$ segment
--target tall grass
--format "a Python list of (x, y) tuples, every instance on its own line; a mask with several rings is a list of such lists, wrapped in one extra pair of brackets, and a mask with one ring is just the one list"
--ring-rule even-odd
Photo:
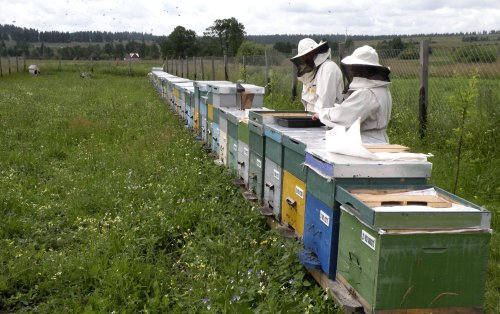
[(295, 256), (300, 244), (293, 241), (284, 242), (278, 234), (270, 230), (257, 212), (242, 198), (225, 169), (215, 165), (192, 136), (166, 108), (144, 77), (107, 75), (95, 71), (91, 78), (81, 79), (78, 72), (54, 70), (41, 76), (13, 75), (0, 80), (0, 254), (0, 308), (8, 312), (132, 312), (191, 313), (216, 312), (326, 313), (337, 311), (331, 300), (303, 271)]

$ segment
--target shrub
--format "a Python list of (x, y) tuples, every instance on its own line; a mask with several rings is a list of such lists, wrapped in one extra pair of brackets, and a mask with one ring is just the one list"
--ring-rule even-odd
[(420, 55), (419, 50), (415, 48), (408, 48), (404, 50), (399, 54), (398, 58), (404, 60), (415, 60), (419, 59)]
[(457, 49), (453, 54), (455, 61), (465, 63), (492, 63), (496, 62), (496, 54), (494, 49), (488, 47), (473, 45), (469, 46), (465, 46)]

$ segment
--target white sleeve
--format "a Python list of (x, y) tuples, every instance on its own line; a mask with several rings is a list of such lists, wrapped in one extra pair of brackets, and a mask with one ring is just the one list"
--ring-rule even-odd
[(378, 103), (371, 91), (367, 89), (362, 89), (356, 91), (340, 104), (335, 104), (334, 108), (325, 108), (318, 111), (320, 120), (322, 123), (328, 126), (333, 127), (337, 125), (341, 125), (345, 127), (350, 127), (355, 120), (360, 117), (362, 122), (376, 111), (378, 106)]
[(318, 98), (315, 104), (316, 110), (319, 112), (320, 109), (333, 107), (336, 102), (342, 102), (342, 97), (343, 85), (342, 74), (340, 70), (336, 64), (332, 61), (325, 63), (321, 65), (316, 77), (316, 93)]

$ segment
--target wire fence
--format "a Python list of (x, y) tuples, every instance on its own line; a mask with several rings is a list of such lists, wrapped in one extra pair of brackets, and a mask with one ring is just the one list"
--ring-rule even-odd
[[(273, 51), (268, 51), (265, 55), (232, 57), (195, 57), (182, 59), (148, 60), (135, 61), (113, 60), (100, 61), (90, 60), (74, 60), (70, 61), (52, 60), (32, 60), (21, 57), (0, 57), (0, 76), (26, 72), (30, 64), (38, 64), (43, 75), (44, 69), (59, 70), (74, 70), (78, 71), (143, 75), (150, 71), (150, 66), (163, 65), (164, 69), (171, 74), (196, 80), (218, 80), (241, 81), (266, 87), (267, 94), (278, 95), (283, 99), (291, 99), (296, 95), (300, 95), (301, 84), (295, 85), (293, 67), (289, 59), (292, 55), (286, 55)], [(462, 87), (456, 77), (467, 78), (476, 73), (483, 83), (480, 87), (480, 94), (486, 97), (496, 94), (495, 83), (500, 77), (500, 45), (466, 46), (456, 48), (434, 48), (430, 45), (427, 64), (422, 65), (421, 52), (418, 46), (403, 50), (379, 50), (380, 63), (391, 68), (392, 91), (394, 103), (411, 103), (418, 104), (420, 96), (420, 81), (425, 74), (428, 80), (428, 106), (438, 107), (446, 100), (447, 96)], [(332, 52), (332, 59), (338, 64), (340, 63), (339, 49)], [(352, 50), (342, 52), (343, 56), (350, 54)], [(422, 72), (422, 66), (426, 66), (426, 71)]]

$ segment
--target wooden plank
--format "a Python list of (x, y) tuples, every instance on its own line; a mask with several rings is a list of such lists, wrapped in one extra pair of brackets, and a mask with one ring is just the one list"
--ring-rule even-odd
[(262, 216), (273, 216), (274, 212), (273, 214), (273, 209), (267, 206), (263, 206), (258, 209), (259, 211)]
[(249, 191), (245, 191), (247, 192), (243, 192), (242, 194), (245, 199), (251, 202), (256, 202), (258, 199), (256, 195)]
[(308, 271), (313, 277), (320, 285), (324, 289), (330, 293), (336, 303), (343, 308), (344, 313), (365, 313), (362, 305), (359, 301), (354, 298), (352, 292), (350, 291), (343, 285), (340, 282), (329, 279), (326, 274), (319, 270), (311, 269), (307, 269)]
[(372, 309), (370, 304), (360, 296), (357, 292), (347, 281), (341, 274), (337, 273), (336, 275), (336, 279), (349, 293), (355, 299), (360, 303), (363, 308), (365, 313), (372, 313)]
[(295, 117), (313, 117), (310, 115), (306, 114), (303, 112), (296, 112), (282, 113), (284, 112), (278, 113), (271, 111), (268, 112), (264, 113), (260, 113), (260, 114), (268, 116), (281, 116), (286, 117), (290, 116)]
[(396, 205), (404, 206), (411, 205), (421, 205), (436, 208), (448, 208), (453, 205), (449, 202), (436, 196), (428, 195), (398, 195), (388, 194), (384, 195), (362, 194), (355, 194), (356, 199), (357, 198), (370, 207), (374, 207)]
[(368, 150), (373, 153), (380, 152), (402, 152), (409, 151), (408, 147), (396, 144), (364, 144), (363, 146)]

